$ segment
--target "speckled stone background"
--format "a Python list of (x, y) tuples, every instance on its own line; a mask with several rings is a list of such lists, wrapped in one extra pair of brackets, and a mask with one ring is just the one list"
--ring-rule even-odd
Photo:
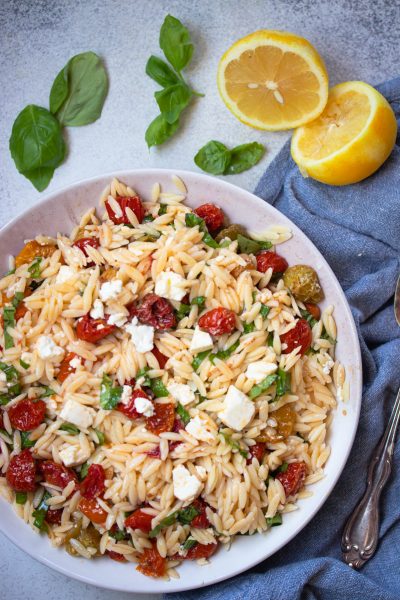
[[(292, 30), (308, 38), (318, 49), (326, 61), (332, 83), (359, 78), (373, 84), (399, 74), (400, 0), (297, 0), (289, 1), (247, 0), (240, 2), (235, 0), (98, 0), (0, 0), (0, 75), (1, 97), (0, 126), (0, 225), (36, 202), (40, 196), (26, 179), (17, 173), (8, 151), (8, 141), (13, 121), (21, 109), (29, 103), (47, 106), (49, 90), (55, 76), (73, 54), (92, 49), (104, 58), (110, 78), (110, 91), (100, 120), (91, 126), (67, 129), (69, 154), (64, 165), (58, 169), (47, 191), (51, 191), (81, 179), (114, 170), (147, 167), (167, 167), (197, 170), (192, 159), (199, 147), (211, 139), (219, 139), (230, 146), (258, 139), (268, 147), (265, 158), (253, 169), (229, 180), (247, 189), (253, 189), (263, 171), (288, 137), (287, 133), (266, 133), (254, 131), (240, 124), (225, 108), (218, 95), (215, 82), (218, 59), (233, 41), (252, 31), (263, 28)], [(145, 128), (158, 112), (152, 95), (157, 86), (143, 73), (146, 60), (153, 53), (158, 54), (158, 32), (167, 12), (179, 17), (190, 29), (195, 46), (194, 60), (185, 73), (195, 89), (206, 94), (205, 99), (199, 99), (185, 115), (182, 129), (167, 146), (148, 152), (144, 139)], [(0, 535), (0, 598), (11, 600), (76, 600), (116, 600), (150, 598), (146, 596), (103, 591), (66, 578), (39, 564), (16, 548)]]

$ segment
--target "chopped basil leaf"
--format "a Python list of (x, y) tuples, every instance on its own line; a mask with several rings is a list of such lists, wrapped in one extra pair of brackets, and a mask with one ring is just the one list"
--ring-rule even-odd
[(34, 518), (34, 526), (43, 531), (46, 527), (44, 522), (49, 507), (46, 501), (52, 496), (46, 491), (43, 496), (41, 501), (38, 507), (32, 514)]
[(16, 492), (16, 503), (22, 505), (26, 503), (27, 499), (27, 493), (23, 492)]
[(35, 445), (36, 441), (32, 441), (29, 436), (30, 436), (31, 432), (22, 431), (20, 432), (21, 438), (21, 447), (24, 449), (33, 447)]
[(6, 306), (3, 311), (4, 333), (4, 337), (5, 349), (8, 349), (14, 347), (14, 342), (13, 338), (8, 331), (9, 327), (13, 328), (15, 325), (15, 314), (16, 308), (13, 306)]
[(95, 428), (94, 431), (98, 439), (98, 445), (103, 445), (105, 441), (105, 434), (99, 430)]
[(194, 538), (188, 537), (182, 546), (181, 545), (182, 550), (189, 550), (197, 545), (198, 543)]
[(200, 513), (193, 505), (189, 505), (189, 506), (183, 509), (174, 512), (169, 515), (160, 521), (160, 523), (153, 529), (149, 533), (149, 538), (155, 538), (160, 532), (163, 528), (168, 527), (178, 522), (182, 524), (190, 524), (195, 517)]
[(160, 203), (160, 207), (158, 212), (158, 216), (161, 216), (166, 214), (167, 212), (168, 205), (164, 203)]
[(252, 323), (244, 323), (243, 326), (243, 333), (245, 334), (253, 332), (255, 330), (255, 326), (254, 322), (250, 322)]
[(8, 383), (12, 383), (14, 384), (19, 382), (19, 375), (18, 371), (14, 367), (3, 362), (0, 362), (0, 370), (6, 375), (6, 379)]
[(262, 394), (267, 391), (270, 386), (277, 380), (278, 376), (277, 374), (271, 374), (264, 378), (260, 383), (256, 385), (251, 389), (249, 393), (249, 397), (254, 400), (255, 399)]
[(145, 367), (142, 369), (140, 369), (136, 375), (136, 381), (137, 381), (142, 378), (143, 378), (143, 382), (141, 384), (146, 387), (151, 387), (151, 381), (148, 375), (149, 367)]
[(24, 296), (23, 292), (16, 292), (14, 295), (12, 302), (12, 304), (16, 309), (22, 300), (24, 297)]
[(40, 257), (35, 257), (31, 264), (28, 268), (29, 273), (31, 274), (31, 278), (34, 279), (38, 279), (40, 276), (41, 271), (40, 266), (42, 261), (42, 257), (38, 256)]
[(276, 526), (278, 526), (282, 524), (282, 515), (279, 513), (277, 513), (274, 517), (266, 519), (267, 525), (271, 527)]
[(127, 539), (130, 537), (128, 533), (125, 529), (121, 530), (122, 529), (118, 529), (115, 531), (111, 531), (113, 530), (108, 531), (108, 535), (117, 541), (121, 541)]
[(182, 524), (190, 524), (197, 515), (198, 517), (199, 511), (193, 505), (189, 505), (189, 506), (178, 511), (177, 520)]
[(87, 476), (88, 472), (90, 466), (88, 462), (87, 462), (82, 465), (79, 473), (80, 477), (81, 481), (82, 480)]
[(180, 511), (175, 511), (160, 521), (160, 523), (154, 528), (149, 532), (149, 538), (153, 538), (157, 537), (157, 536), (163, 528), (168, 527), (176, 523), (177, 519), (177, 513)]
[(80, 432), (79, 428), (72, 424), (67, 422), (68, 423), (63, 423), (59, 428), (59, 429), (67, 432), (73, 435), (78, 435)]
[(221, 350), (213, 354), (211, 354), (209, 358), (212, 364), (214, 364), (214, 360), (217, 358), (223, 360), (224, 360), (231, 356), (238, 347), (240, 343), (238, 339), (234, 344), (232, 344), (229, 348), (225, 350)]
[(39, 287), (40, 287), (43, 282), (43, 280), (41, 280), (33, 281), (35, 280), (31, 281), (28, 287), (32, 290), (30, 291), (34, 291)]
[(176, 314), (176, 316), (179, 322), (181, 320), (190, 313), (191, 307), (192, 306), (182, 303), (180, 303), (179, 308)]
[(31, 366), (30, 365), (21, 359), (20, 360), (19, 362), (22, 368), (27, 369)]
[(100, 405), (103, 409), (108, 410), (112, 410), (117, 405), (120, 400), (122, 393), (122, 386), (113, 387), (113, 381), (108, 375), (104, 374), (103, 375), (102, 381), (100, 389)]
[(254, 240), (242, 235), (243, 234), (238, 234), (237, 238), (239, 249), (241, 253), (250, 254), (255, 254), (263, 250), (269, 249), (272, 247), (272, 243), (268, 241), (258, 241)]
[(231, 446), (233, 450), (237, 450), (241, 456), (245, 457), (243, 458), (248, 458), (248, 452), (242, 449), (242, 448), (239, 443), (230, 436), (230, 435), (223, 432), (220, 432), (220, 433), (226, 442), (227, 444)]
[(301, 316), (308, 321), (312, 329), (317, 322), (318, 322), (308, 311), (304, 309), (300, 309)]
[(201, 308), (204, 306), (206, 298), (204, 297), (206, 296), (197, 296), (191, 300), (191, 305), (196, 305), (200, 307)]
[(150, 387), (152, 391), (157, 398), (169, 396), (169, 393), (166, 387), (160, 378), (153, 378), (155, 379), (150, 379)]
[(276, 470), (279, 472), (284, 473), (286, 472), (288, 467), (288, 463), (287, 462), (283, 462), (281, 466)]
[(18, 371), (14, 367), (3, 362), (0, 362), (0, 369), (6, 376), (8, 387), (7, 393), (0, 395), (0, 405), (5, 405), (12, 399), (20, 394), (21, 390), (21, 386), (19, 382), (19, 375)]
[(197, 371), (201, 364), (204, 360), (210, 353), (210, 350), (206, 350), (197, 354), (195, 358), (193, 360), (191, 364), (194, 371)]
[(210, 247), (215, 249), (220, 248), (219, 244), (215, 241), (213, 237), (207, 232), (203, 234), (203, 242)]
[(329, 335), (326, 330), (324, 326), (320, 337), (323, 339), (328, 340), (331, 344), (335, 345), (337, 341), (330, 336)]
[(263, 304), (262, 305), (260, 311), (261, 316), (264, 318), (266, 318), (271, 310), (270, 307)]
[(191, 418), (189, 412), (178, 402), (176, 409), (176, 412), (184, 424), (185, 426), (189, 422)]
[(185, 223), (187, 227), (193, 227), (198, 226), (200, 232), (203, 232), (203, 242), (207, 245), (213, 248), (219, 248), (219, 245), (209, 233), (206, 226), (204, 219), (203, 219), (194, 213), (185, 213)]
[(142, 221), (142, 223), (146, 223), (154, 221), (154, 217), (150, 214), (147, 215), (146, 214)]
[(276, 391), (276, 396), (282, 396), (291, 391), (290, 383), (291, 383), (290, 373), (286, 372), (279, 368), (277, 372)]
[(269, 332), (268, 334), (267, 341), (267, 345), (270, 347), (274, 346), (273, 345), (274, 336), (272, 332)]
[(53, 389), (48, 386), (42, 386), (44, 390), (45, 391), (41, 393), (41, 397), (43, 398), (50, 397), (56, 394), (56, 393)]

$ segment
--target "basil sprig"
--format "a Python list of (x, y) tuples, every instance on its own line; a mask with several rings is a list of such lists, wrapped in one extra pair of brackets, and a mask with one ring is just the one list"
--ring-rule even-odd
[(168, 14), (160, 30), (159, 45), (170, 65), (161, 59), (153, 55), (148, 60), (146, 66), (146, 74), (164, 89), (155, 92), (154, 96), (160, 110), (160, 114), (152, 122), (146, 130), (145, 139), (149, 148), (156, 145), (160, 145), (167, 141), (179, 128), (181, 112), (190, 104), (193, 97), (202, 95), (192, 90), (184, 80), (181, 72), (188, 64), (192, 57), (194, 47), (190, 40), (190, 34), (186, 27), (177, 19)]
[(222, 143), (215, 140), (211, 140), (198, 151), (194, 158), (195, 163), (199, 168), (208, 173), (215, 175), (222, 175), (237, 174), (249, 169), (260, 161), (264, 153), (264, 146), (257, 142), (248, 143), (237, 146), (230, 150)]
[(161, 530), (174, 524), (177, 522), (181, 523), (183, 525), (191, 523), (196, 516), (198, 516), (199, 512), (193, 505), (189, 505), (189, 506), (180, 510), (174, 512), (169, 515), (160, 521), (158, 525), (149, 532), (149, 538), (155, 538), (161, 531)]
[(117, 386), (113, 387), (113, 381), (107, 374), (103, 374), (100, 390), (100, 405), (102, 409), (108, 410), (112, 410), (120, 401), (123, 389), (122, 386)]

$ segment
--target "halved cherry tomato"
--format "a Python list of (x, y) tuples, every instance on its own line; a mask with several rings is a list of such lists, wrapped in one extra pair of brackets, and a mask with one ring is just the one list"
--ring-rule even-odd
[(135, 405), (135, 399), (140, 397), (144, 398), (149, 399), (148, 395), (142, 390), (138, 389), (133, 391), (130, 399), (128, 404), (118, 403), (116, 409), (124, 414), (128, 417), (134, 420), (135, 419), (142, 418), (143, 416), (142, 414), (137, 412)]
[[(91, 247), (97, 249), (100, 245), (100, 240), (96, 237), (82, 237), (74, 242), (72, 245), (79, 248), (82, 251), (86, 258), (90, 257), (89, 256), (87, 251), (87, 247)], [(95, 263), (92, 261), (86, 263), (86, 267), (92, 267)]]
[(97, 464), (91, 464), (89, 467), (88, 472), (86, 476), (80, 484), (80, 492), (82, 496), (87, 499), (93, 499), (104, 494), (105, 488), (105, 473), (104, 469), (101, 465)]
[(157, 549), (156, 543), (153, 542), (152, 548), (145, 548), (139, 559), (139, 564), (137, 570), (145, 575), (155, 577), (161, 577), (165, 575), (166, 571), (167, 560), (160, 555)]
[(224, 214), (221, 208), (213, 204), (209, 203), (208, 204), (204, 204), (195, 209), (194, 212), (205, 221), (206, 226), (210, 233), (213, 233), (222, 227), (224, 223)]
[(304, 484), (307, 474), (307, 467), (304, 461), (298, 462), (290, 463), (287, 468), (285, 472), (277, 473), (276, 479), (280, 481), (284, 488), (286, 496), (290, 496), (296, 494), (301, 488)]
[[(70, 481), (75, 481), (78, 485), (78, 480), (77, 476), (73, 470), (66, 467), (51, 460), (48, 460), (39, 462), (39, 470), (43, 475), (44, 478), (47, 483), (60, 487), (62, 489), (66, 487)], [(77, 484), (75, 490), (78, 486)]]
[[(15, 320), (18, 321), (25, 316), (25, 315), (28, 311), (28, 309), (23, 300), (21, 301), (20, 301), (16, 309), (15, 314)], [(32, 290), (30, 288), (26, 288), (24, 292), (23, 293), (25, 298), (31, 295), (32, 294)]]
[(154, 517), (144, 512), (140, 509), (136, 509), (134, 512), (125, 519), (125, 527), (134, 529), (138, 529), (146, 533), (150, 532), (152, 528), (151, 525), (152, 520)]
[(145, 211), (139, 196), (127, 197), (118, 196), (115, 200), (119, 205), (120, 209), (121, 215), (117, 215), (111, 206), (108, 200), (106, 200), (105, 205), (109, 217), (113, 222), (115, 224), (130, 224), (130, 221), (126, 213), (126, 208), (131, 209), (140, 223), (142, 222), (144, 217)]
[(8, 414), (12, 427), (21, 431), (31, 431), (40, 425), (44, 421), (46, 410), (46, 405), (44, 401), (40, 400), (36, 400), (36, 401), (26, 398), (19, 401), (8, 410)]
[(191, 527), (200, 528), (207, 528), (211, 525), (206, 514), (207, 503), (201, 498), (197, 498), (192, 502), (192, 506), (200, 513), (191, 521)]
[(161, 330), (170, 329), (176, 327), (176, 317), (174, 309), (172, 305), (168, 300), (153, 293), (151, 293), (144, 296), (139, 306), (130, 305), (129, 308), (130, 316), (136, 316), (141, 322), (152, 326), (157, 329)]
[(196, 545), (188, 550), (186, 556), (181, 556), (178, 554), (171, 557), (178, 560), (196, 560), (202, 558), (208, 558), (213, 555), (216, 551), (218, 547), (218, 543), (206, 544), (197, 543)]
[(294, 328), (283, 334), (280, 337), (281, 342), (287, 345), (286, 349), (282, 351), (284, 354), (288, 354), (296, 348), (300, 346), (300, 355), (303, 356), (311, 346), (312, 342), (312, 333), (311, 328), (307, 320), (303, 319), (299, 319)]
[(321, 316), (321, 312), (320, 308), (317, 304), (309, 302), (305, 302), (304, 305), (306, 309), (312, 316), (314, 319), (319, 320)]
[(45, 258), (50, 257), (54, 253), (57, 248), (55, 245), (46, 244), (42, 245), (35, 240), (31, 240), (25, 244), (25, 245), (15, 258), (15, 265), (17, 269), (24, 264), (31, 263), (36, 257), (40, 257)]
[(49, 508), (47, 512), (45, 517), (45, 521), (49, 524), (56, 525), (61, 525), (61, 521), (62, 517), (63, 509), (55, 509)]
[(36, 466), (36, 462), (28, 448), (11, 458), (6, 474), (7, 481), (11, 488), (18, 492), (27, 492), (34, 491), (36, 486), (35, 481), (37, 469)]
[(288, 264), (286, 259), (272, 251), (265, 250), (260, 252), (256, 255), (257, 267), (257, 271), (265, 273), (271, 267), (273, 273), (283, 273), (288, 268)]
[(249, 450), (250, 458), (249, 456), (246, 460), (247, 464), (251, 464), (253, 458), (256, 458), (260, 464), (264, 455), (265, 451), (266, 444), (263, 442), (258, 442), (252, 446), (249, 446)]
[(169, 403), (165, 404), (154, 404), (154, 416), (146, 418), (146, 428), (148, 431), (157, 435), (164, 432), (171, 431), (174, 424), (175, 416), (175, 408), (173, 404)]
[(60, 364), (59, 371), (57, 376), (57, 380), (61, 383), (65, 381), (69, 374), (76, 372), (76, 368), (71, 366), (71, 362), (76, 358), (81, 358), (77, 354), (73, 352), (68, 352)]
[(87, 314), (78, 321), (76, 327), (76, 334), (79, 339), (92, 343), (96, 343), (113, 332), (117, 326), (108, 324), (105, 319), (94, 319)]
[(109, 557), (111, 559), (118, 562), (126, 562), (127, 559), (121, 554), (110, 550), (106, 550), (106, 553)]
[(166, 364), (169, 359), (169, 358), (162, 354), (160, 350), (155, 346), (154, 345), (152, 352), (159, 364), (160, 369), (164, 369)]
[(232, 333), (236, 326), (236, 320), (235, 313), (231, 310), (222, 307), (218, 307), (209, 311), (202, 315), (198, 321), (198, 324), (200, 328), (215, 336)]
[(106, 520), (108, 514), (98, 503), (96, 499), (92, 499), (82, 498), (78, 505), (78, 509), (94, 523), (99, 524), (103, 524)]

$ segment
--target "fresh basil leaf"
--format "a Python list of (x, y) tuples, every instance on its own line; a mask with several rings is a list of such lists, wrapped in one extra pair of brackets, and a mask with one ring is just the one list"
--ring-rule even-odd
[(56, 394), (56, 393), (53, 389), (48, 386), (42, 385), (44, 386), (41, 386), (44, 390), (40, 395), (41, 398), (51, 397), (52, 396)]
[(64, 423), (58, 428), (61, 430), (71, 434), (72, 435), (77, 435), (80, 433), (80, 429), (73, 424), (66, 422), (68, 423)]
[(12, 302), (12, 304), (16, 309), (22, 300), (24, 297), (24, 296), (23, 292), (15, 292)]
[(27, 493), (25, 492), (16, 492), (16, 503), (20, 505), (22, 505), (26, 503), (27, 499)]
[(28, 105), (19, 114), (14, 122), (9, 143), (11, 155), (19, 172), (32, 182), (38, 191), (43, 191), (47, 186), (53, 174), (55, 168), (63, 162), (66, 150), (60, 124), (56, 118), (45, 108), (34, 105)]
[(168, 527), (176, 523), (177, 519), (177, 516), (179, 511), (175, 511), (160, 521), (158, 525), (150, 531), (148, 535), (150, 539), (155, 538), (160, 533), (163, 528)]
[(0, 370), (6, 375), (6, 379), (8, 383), (14, 384), (19, 382), (19, 374), (17, 370), (11, 365), (9, 365), (3, 362), (0, 362)]
[[(103, 64), (99, 56), (92, 52), (84, 52), (71, 58), (63, 69), (57, 76), (50, 93), (50, 105), (54, 110), (57, 106), (56, 115), (61, 124), (67, 126), (82, 126), (95, 122), (100, 116), (108, 89), (108, 78)], [(67, 94), (65, 94), (65, 85), (67, 85)]]
[(88, 462), (85, 462), (81, 467), (79, 475), (81, 480), (82, 480), (87, 476), (88, 472), (90, 466)]
[(252, 323), (244, 323), (243, 326), (243, 333), (245, 334), (253, 332), (255, 330), (255, 326), (254, 322), (250, 322)]
[(184, 544), (181, 545), (182, 550), (189, 550), (197, 545), (198, 543), (194, 538), (188, 537), (184, 543)]
[(213, 365), (216, 358), (223, 360), (225, 360), (231, 356), (235, 351), (238, 347), (240, 343), (238, 339), (237, 341), (228, 348), (225, 350), (221, 350), (215, 353), (210, 355), (209, 358)]
[(4, 341), (5, 349), (8, 349), (14, 347), (14, 342), (13, 338), (9, 332), (7, 328), (13, 328), (15, 325), (15, 312), (16, 310), (14, 306), (6, 306), (3, 310), (4, 337)]
[(291, 391), (291, 380), (290, 373), (286, 372), (279, 368), (277, 372), (276, 389), (276, 396), (282, 396)]
[(269, 332), (267, 338), (267, 344), (269, 347), (273, 347), (273, 344), (274, 336), (273, 332)]
[(190, 313), (191, 307), (191, 306), (186, 304), (180, 303), (179, 307), (176, 313), (177, 320), (179, 321), (181, 320)]
[(125, 529), (117, 529), (116, 531), (110, 530), (108, 531), (108, 535), (117, 541), (120, 541), (128, 539), (130, 537), (128, 533)]
[(40, 277), (41, 271), (40, 266), (42, 261), (42, 257), (38, 256), (40, 257), (35, 257), (31, 264), (28, 268), (29, 273), (31, 274), (31, 278), (33, 279), (37, 279)]
[(261, 316), (264, 318), (266, 318), (268, 315), (271, 309), (266, 305), (262, 304), (260, 311)]
[(21, 440), (21, 447), (24, 449), (33, 447), (35, 445), (36, 441), (31, 440), (30, 437), (31, 432), (27, 431), (22, 431), (20, 432)]
[(277, 472), (284, 473), (286, 472), (288, 468), (288, 464), (287, 462), (283, 462), (281, 466), (277, 469)]
[(210, 247), (216, 249), (221, 247), (219, 245), (212, 236), (207, 232), (205, 233), (204, 233), (202, 241), (204, 243)]
[(189, 412), (178, 402), (176, 409), (176, 412), (185, 426), (188, 424), (191, 418)]
[(206, 296), (196, 296), (198, 297), (194, 297), (191, 301), (191, 305), (196, 305), (200, 307), (198, 308), (202, 308), (204, 306), (206, 298), (204, 297)]
[(46, 491), (43, 496), (41, 501), (39, 505), (35, 511), (33, 511), (32, 515), (34, 518), (34, 526), (38, 528), (38, 529), (42, 531), (46, 529), (45, 520), (47, 512), (49, 508), (47, 501), (52, 496)]
[(120, 386), (113, 387), (113, 383), (111, 378), (107, 375), (103, 373), (102, 381), (100, 389), (100, 405), (103, 409), (108, 410), (112, 410), (117, 405), (120, 400), (122, 393), (122, 387)]
[(276, 526), (278, 526), (282, 524), (282, 515), (279, 513), (277, 513), (274, 517), (268, 518), (266, 519), (267, 525), (271, 527)]
[(227, 444), (233, 448), (231, 449), (238, 451), (240, 455), (247, 459), (248, 456), (248, 452), (242, 449), (242, 448), (239, 443), (235, 440), (229, 435), (223, 432), (220, 432)]
[(145, 135), (145, 139), (148, 146), (150, 148), (153, 146), (160, 145), (166, 142), (177, 130), (179, 126), (179, 120), (176, 120), (173, 124), (168, 123), (162, 114), (160, 114), (151, 122), (146, 131)]
[(251, 254), (255, 254), (263, 250), (269, 249), (272, 247), (272, 243), (268, 241), (259, 241), (253, 240), (238, 233), (237, 239), (240, 253)]
[(150, 380), (150, 387), (152, 391), (157, 398), (161, 397), (165, 397), (169, 395), (169, 393), (166, 387), (160, 378), (155, 378)]
[(29, 286), (28, 287), (32, 290), (30, 291), (34, 291), (40, 287), (43, 282), (43, 280), (39, 280), (39, 281), (32, 280), (29, 284)]
[(328, 340), (331, 344), (335, 345), (336, 344), (336, 340), (331, 337), (327, 332), (324, 326), (322, 329), (321, 338), (324, 339)]
[(177, 514), (178, 521), (182, 524), (190, 524), (193, 520), (195, 517), (199, 515), (200, 511), (196, 509), (193, 505), (189, 505), (189, 506), (178, 511), (178, 516)]
[(277, 380), (278, 376), (277, 374), (271, 374), (266, 377), (258, 384), (252, 387), (249, 393), (249, 397), (253, 400), (268, 390), (269, 387)]
[(143, 367), (145, 368), (139, 370), (136, 375), (136, 381), (137, 381), (142, 378), (143, 378), (143, 382), (141, 382), (141, 385), (147, 387), (151, 387), (151, 381), (148, 375), (149, 367)]
[(22, 368), (27, 369), (31, 366), (30, 365), (21, 359), (20, 360), (19, 362)]
[(158, 216), (161, 216), (166, 214), (167, 212), (168, 205), (164, 203), (161, 203), (160, 206), (158, 213)]
[(165, 56), (172, 66), (179, 72), (190, 62), (194, 49), (193, 45), (190, 41), (190, 34), (186, 27), (177, 19), (171, 15), (167, 15), (161, 28), (160, 32), (159, 43), (160, 47), (163, 51)]
[(175, 123), (179, 118), (181, 113), (188, 105), (192, 96), (192, 92), (186, 84), (180, 83), (176, 84), (157, 92), (154, 95), (162, 115), (169, 124)]
[(189, 212), (185, 214), (185, 223), (187, 227), (192, 227), (199, 226), (199, 230), (204, 232), (206, 229), (205, 223), (203, 219), (194, 213), (190, 212)]
[(154, 221), (154, 217), (150, 214), (147, 214), (143, 219), (142, 223), (147, 223), (152, 222)]
[(98, 429), (96, 428), (95, 427), (94, 431), (98, 439), (98, 444), (96, 444), (100, 446), (103, 445), (105, 442), (105, 438), (106, 440), (105, 434)]
[(194, 161), (197, 166), (204, 171), (216, 175), (222, 175), (228, 167), (230, 160), (230, 152), (224, 144), (218, 141), (212, 140), (203, 146), (197, 153), (194, 158)]
[(204, 360), (210, 353), (210, 349), (205, 351), (201, 352), (196, 355), (191, 364), (194, 371), (197, 371), (201, 364)]
[(167, 63), (161, 59), (153, 55), (148, 59), (146, 66), (146, 74), (163, 87), (168, 87), (180, 82), (178, 75), (171, 69)]
[(319, 321), (313, 317), (308, 311), (304, 309), (300, 309), (301, 316), (309, 322), (311, 328)]
[(229, 164), (228, 164), (224, 174), (237, 174), (249, 169), (260, 161), (263, 155), (265, 150), (263, 145), (257, 142), (251, 142), (234, 147), (231, 151)]

